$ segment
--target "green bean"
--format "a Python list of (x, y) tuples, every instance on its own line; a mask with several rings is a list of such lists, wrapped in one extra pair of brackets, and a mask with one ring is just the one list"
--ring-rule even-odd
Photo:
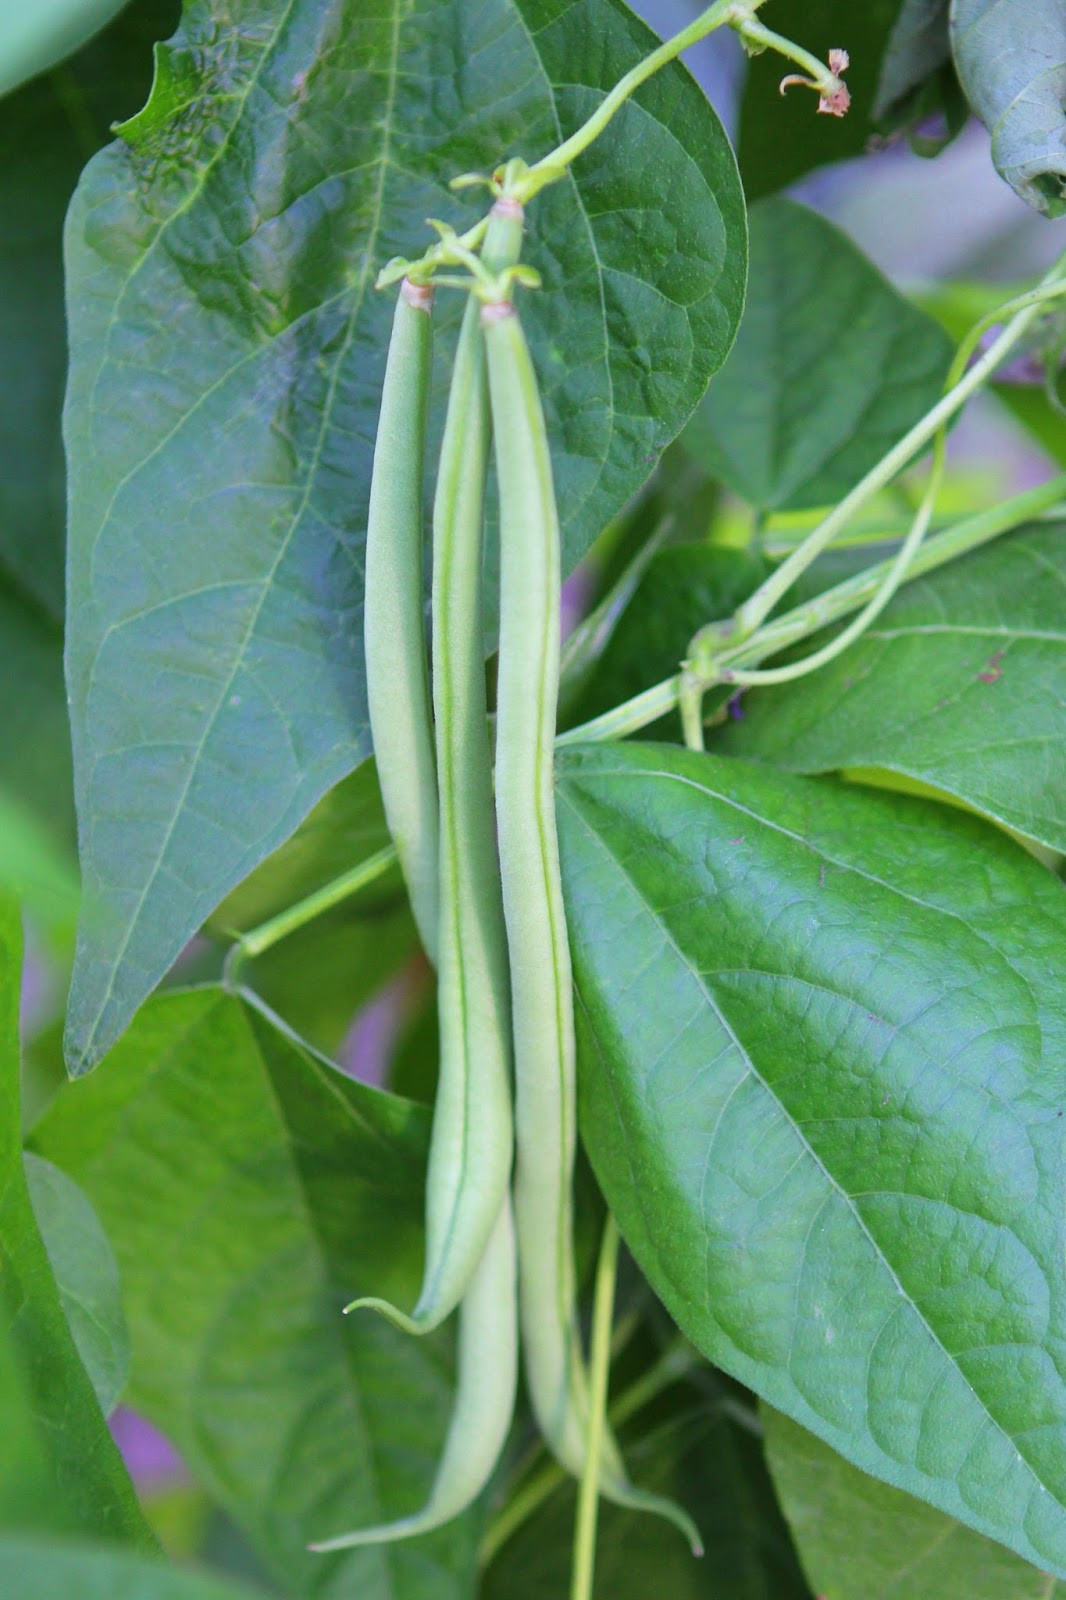
[[(410, 1318), (377, 1298), (355, 1302), (381, 1311), (409, 1332), (424, 1332), (438, 1325), (458, 1303), (483, 1252), (510, 1180), (513, 1148), (511, 1097), (511, 1030), (506, 943), (495, 835), (485, 678), (482, 585), (484, 494), (491, 433), (484, 350), (475, 300), (470, 298), (458, 344), (442, 445), (433, 515), (433, 691), (440, 812), (439, 981), (440, 1066), (427, 1182), (425, 1274), (418, 1302)], [(522, 229), (521, 208), (508, 208), (491, 223), (484, 252), (497, 268), (518, 260)]]
[[(515, 1039), (516, 1143), (515, 1213), (518, 1244), (520, 1318), (527, 1384), (538, 1425), (562, 1465), (579, 1477), (584, 1467), (589, 1416), (588, 1382), (577, 1325), (571, 1192), (576, 1142), (576, 1075), (571, 966), (564, 913), (553, 793), (553, 750), (559, 677), (560, 536), (549, 447), (535, 372), (518, 315), (509, 301), (483, 306), (501, 517), (501, 618), (497, 703), (496, 799), (500, 857), (510, 964)], [(626, 1481), (617, 1445), (609, 1433), (603, 1438), (602, 1493), (618, 1503), (652, 1510), (671, 1518), (699, 1548), (698, 1535), (685, 1514), (669, 1502), (637, 1491)]]
[(466, 1509), (486, 1485), (505, 1443), (513, 1413), (517, 1376), (517, 1328), (514, 1230), (510, 1200), (506, 1195), (484, 1254), (475, 1272), (460, 1311), (456, 1400), (445, 1445), (428, 1501), (419, 1512), (392, 1522), (350, 1532), (310, 1547), (322, 1552), (413, 1537), (438, 1527)]
[(385, 375), (374, 457), (366, 542), (364, 641), (370, 725), (386, 817), (398, 853), (419, 934), (427, 954), (436, 961), (438, 925), (438, 826), (436, 781), (423, 614), (423, 470), (432, 352), (432, 289), (403, 280), (397, 301)]

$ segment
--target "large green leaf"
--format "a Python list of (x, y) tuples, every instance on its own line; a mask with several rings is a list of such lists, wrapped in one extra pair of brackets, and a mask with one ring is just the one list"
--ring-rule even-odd
[(788, 685), (747, 694), (744, 720), (721, 731), (718, 748), (798, 771), (816, 772), (855, 767), (878, 767), (919, 779), (1052, 849), (1066, 853), (1066, 703), (1061, 692), (1066, 662), (1066, 522), (1028, 527), (906, 586), (862, 639), (826, 668)]
[[(626, 1447), (626, 1459), (636, 1481), (681, 1503), (698, 1524), (709, 1554), (698, 1562), (671, 1525), (604, 1504), (600, 1510), (596, 1592), (617, 1600), (644, 1600), (660, 1596), (675, 1600), (810, 1600), (768, 1479), (759, 1440), (751, 1431), (752, 1418), (715, 1397), (681, 1410)], [(574, 1486), (567, 1482), (503, 1546), (485, 1574), (479, 1600), (557, 1600), (568, 1592), (576, 1498)]]
[(1, 1537), (0, 1542), (0, 1593), (22, 1600), (118, 1600), (256, 1600), (256, 1592), (229, 1579), (170, 1568), (160, 1562), (83, 1543), (56, 1544), (25, 1538)]
[(826, 1600), (1064, 1600), (1066, 1587), (999, 1545), (931, 1507), (858, 1471), (830, 1448), (782, 1414), (764, 1406), (767, 1457), (778, 1494), (812, 1584)]
[(0, 1527), (27, 1529), (56, 1529), (147, 1544), (152, 1542), (121, 1459), (110, 1436), (66, 1322), (52, 1269), (34, 1216), (23, 1167), (20, 1132), (18, 1014), (21, 938), (18, 914), (9, 901), (0, 902), (0, 1391)]
[(958, 812), (664, 747), (568, 750), (561, 764), (559, 822), (580, 1020), (582, 1128), (598, 1177), (633, 1253), (685, 1333), (713, 1360), (867, 1471), (926, 1500), (1061, 1576), (1066, 1573), (1066, 1169), (1063, 1152), (1066, 890), (998, 831)]
[(846, 236), (823, 218), (789, 200), (769, 200), (754, 207), (751, 214), (751, 262), (747, 303), (736, 344), (686, 431), (684, 439), (701, 463), (744, 499), (761, 509), (804, 508), (831, 503), (847, 492), (939, 397), (951, 357), (951, 343), (937, 324), (901, 297)]
[(791, 70), (788, 62), (770, 51), (751, 62), (741, 104), (738, 151), (746, 195), (753, 201), (787, 187), (815, 167), (863, 154), (874, 130), (872, 118), (882, 56), (901, 0), (862, 0), (862, 4), (847, 4), (840, 0), (773, 0), (763, 19), (769, 27), (799, 43), (824, 61), (830, 48), (847, 48), (852, 59), (846, 77), (852, 96), (851, 110), (843, 120), (817, 114), (815, 95), (795, 86), (782, 97), (777, 90), (781, 79)]
[(412, 1340), (373, 1315), (343, 1319), (340, 1308), (356, 1294), (374, 1292), (404, 1305), (414, 1301), (420, 1268), (427, 1112), (366, 1088), (299, 1050), (235, 998), (213, 989), (159, 995), (146, 1009), (99, 1076), (68, 1087), (38, 1126), (33, 1146), (80, 1182), (105, 1225), (118, 1256), (134, 1354), (128, 1399), (171, 1438), (197, 1477), (244, 1530), (287, 1594), (337, 1600), (460, 1600), (473, 1592), (472, 1528), (466, 1518), (426, 1542), (323, 1556), (307, 1553), (307, 1542), (419, 1507), (432, 1479), (451, 1404), (448, 1336)]
[[(70, 214), (68, 253), (72, 361), (66, 416), (72, 499), (68, 668), (87, 906), (72, 991), (68, 1048), (74, 1070), (91, 1067), (217, 902), (293, 831), (317, 799), (369, 752), (361, 634), (362, 549), (372, 444), (392, 303), (371, 291), (376, 270), (390, 255), (422, 248), (427, 214), (470, 219), (485, 202), (479, 191), (460, 202), (446, 187), (452, 175), (520, 150), (537, 157), (590, 112), (606, 88), (647, 51), (653, 36), (616, 0), (561, 7), (553, 0), (456, 0), (414, 8), (395, 0), (369, 15), (361, 0), (250, 0), (236, 25), (224, 0), (194, 0), (175, 43), (162, 50), (150, 105), (88, 169)], [(570, 566), (637, 486), (690, 412), (731, 344), (742, 304), (746, 251), (744, 207), (732, 151), (712, 110), (680, 66), (652, 80), (567, 180), (534, 203), (528, 253), (546, 282), (525, 304), (548, 413)], [(442, 296), (446, 328), (461, 308)]]
[(1060, 0), (1015, 0), (1008, 6), (1000, 0), (952, 0), (951, 15), (952, 46), (957, 71), (971, 105), (992, 134), (992, 158), (1003, 179), (1031, 206), (1051, 217), (1066, 212), (1066, 37)]

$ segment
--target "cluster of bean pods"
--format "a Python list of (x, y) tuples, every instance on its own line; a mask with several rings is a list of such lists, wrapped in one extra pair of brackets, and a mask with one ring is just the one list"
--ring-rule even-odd
[[(588, 1382), (578, 1323), (573, 1252), (572, 1183), (576, 1144), (575, 1056), (571, 970), (562, 894), (553, 800), (553, 751), (559, 678), (560, 536), (548, 439), (535, 371), (513, 296), (523, 230), (522, 205), (503, 195), (493, 208), (455, 354), (433, 511), (432, 675), (427, 668), (423, 619), (422, 508), (426, 423), (432, 360), (432, 286), (404, 278), (398, 299), (383, 391), (367, 532), (365, 634), (371, 728), (385, 808), (424, 947), (437, 967), (441, 1054), (426, 1193), (426, 1261), (421, 1293), (410, 1315), (378, 1299), (361, 1299), (413, 1334), (429, 1331), (459, 1307), (457, 1390), (449, 1432), (428, 1503), (400, 1521), (349, 1532), (315, 1547), (328, 1550), (410, 1537), (442, 1524), (470, 1505), (492, 1476), (512, 1424), (520, 1343), (535, 1421), (559, 1462), (577, 1477), (584, 1471), (589, 1420)], [(500, 502), (501, 578), (495, 763), (490, 746), (483, 651), (482, 560), (485, 484), (493, 454)], [(667, 1515), (700, 1547), (697, 1533), (681, 1509), (628, 1483), (617, 1445), (608, 1432), (600, 1457), (599, 1492), (618, 1503)]]

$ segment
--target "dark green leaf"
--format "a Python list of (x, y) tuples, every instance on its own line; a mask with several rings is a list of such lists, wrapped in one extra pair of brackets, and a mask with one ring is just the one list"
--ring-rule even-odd
[(129, 1339), (122, 1307), (118, 1269), (111, 1246), (86, 1196), (72, 1179), (51, 1163), (31, 1153), (24, 1158), (32, 1209), (56, 1279), (60, 1301), (78, 1352), (105, 1416), (111, 1412), (121, 1396), (129, 1366)]
[[(601, 1505), (595, 1592), (616, 1600), (644, 1600), (660, 1596), (675, 1600), (809, 1600), (809, 1592), (800, 1572), (769, 1483), (759, 1441), (737, 1418), (743, 1415), (710, 1401), (671, 1417), (625, 1450), (633, 1480), (682, 1504), (698, 1524), (709, 1554), (696, 1562), (676, 1530), (660, 1520)], [(574, 1487), (567, 1483), (504, 1545), (484, 1576), (481, 1600), (557, 1600), (568, 1591), (576, 1497)]]
[(747, 303), (736, 345), (683, 436), (700, 463), (751, 504), (766, 509), (797, 509), (832, 503), (850, 489), (939, 397), (951, 357), (951, 344), (936, 323), (901, 297), (849, 239), (822, 217), (788, 200), (771, 200), (754, 207), (751, 214), (751, 261)]
[(692, 635), (707, 622), (729, 617), (754, 589), (765, 574), (765, 564), (753, 552), (706, 545), (687, 544), (669, 547), (653, 557), (632, 599), (618, 621), (585, 693), (571, 711), (569, 722), (577, 724), (603, 712), (676, 672)]
[(0, 1592), (18, 1600), (99, 1600), (256, 1600), (256, 1591), (213, 1576), (172, 1569), (159, 1562), (89, 1544), (73, 1543), (58, 1545), (30, 1539), (5, 1537), (0, 1538)]
[(21, 943), (18, 915), (9, 902), (0, 903), (0, 1417), (0, 1527), (78, 1532), (148, 1545), (152, 1542), (121, 1459), (107, 1429), (65, 1319), (55, 1280), (34, 1216), (23, 1168), (19, 1110), (18, 1010)]
[(781, 80), (791, 69), (789, 63), (770, 51), (751, 62), (741, 105), (738, 151), (745, 191), (750, 201), (785, 188), (814, 168), (863, 154), (873, 131), (873, 109), (881, 61), (890, 31), (898, 13), (900, 0), (862, 0), (862, 4), (845, 4), (840, 0), (775, 0), (763, 18), (771, 29), (794, 40), (823, 61), (831, 48), (847, 48), (852, 61), (846, 77), (852, 96), (852, 108), (843, 120), (817, 114), (814, 93), (794, 86), (782, 97), (777, 90)]
[(358, 1085), (295, 1047), (232, 996), (207, 989), (158, 996), (110, 1058), (105, 1073), (67, 1088), (39, 1126), (33, 1144), (83, 1185), (117, 1249), (133, 1349), (129, 1400), (169, 1436), (205, 1487), (236, 1520), (288, 1594), (392, 1600), (459, 1600), (472, 1594), (472, 1527), (468, 1517), (424, 1542), (323, 1556), (307, 1553), (307, 1541), (419, 1507), (431, 1481), (451, 1405), (447, 1336), (412, 1340), (373, 1315), (343, 1319), (340, 1308), (357, 1293), (381, 1294), (401, 1305), (413, 1303), (420, 1269), (427, 1112)]
[(922, 802), (878, 796), (664, 746), (568, 749), (561, 763), (559, 820), (580, 1021), (582, 1131), (603, 1189), (634, 1255), (684, 1332), (715, 1362), (869, 1472), (913, 1493), (1061, 1576), (1066, 1573), (1066, 1163), (1064, 1155), (1066, 892), (1057, 880), (984, 822)]
[[(1066, 523), (1026, 528), (906, 586), (862, 639), (827, 667), (793, 684), (746, 694), (744, 720), (721, 731), (719, 748), (797, 771), (816, 772), (855, 767), (884, 768), (923, 781), (1052, 849), (1066, 853), (1066, 606)], [(804, 654), (818, 643), (806, 641)]]
[[(361, 633), (361, 555), (371, 450), (392, 303), (371, 291), (378, 266), (425, 243), (427, 214), (470, 220), (485, 197), (455, 198), (447, 180), (516, 151), (544, 154), (650, 46), (651, 34), (616, 0), (600, 0), (592, 27), (584, 9), (545, 0), (463, 0), (412, 9), (395, 0), (371, 16), (360, 0), (250, 0), (235, 25), (223, 0), (195, 0), (176, 42), (161, 52), (152, 103), (86, 171), (68, 227), (72, 363), (66, 425), (72, 475), (70, 688), (88, 905), (70, 1004), (69, 1058), (76, 1071), (91, 1066), (222, 896), (288, 837), (317, 800), (368, 753)], [(644, 479), (730, 347), (742, 304), (746, 250), (744, 208), (732, 152), (714, 113), (680, 66), (652, 79), (576, 171), (532, 206), (528, 254), (546, 283), (525, 305), (551, 426), (569, 566)]]
[[(9, 223), (0, 231), (0, 345), (5, 357), (0, 392), (0, 562), (57, 622), (63, 613), (65, 485), (60, 419), (67, 358), (63, 290), (62, 233), (67, 206), (84, 163), (109, 137), (109, 124), (142, 104), (151, 79), (151, 43), (176, 24), (178, 0), (139, 0), (72, 60), (0, 102), (0, 210)], [(54, 0), (15, 0), (3, 9), (4, 18), (29, 19), (55, 9)], [(118, 9), (110, 0), (96, 0), (95, 12)], [(0, 73), (13, 62), (0, 45)], [(0, 625), (6, 640), (7, 618)]]
[(1030, 206), (1050, 217), (1066, 212), (1066, 37), (1060, 0), (1015, 0), (1008, 6), (1000, 0), (954, 0), (951, 15), (952, 46), (957, 72), (971, 104), (992, 135), (992, 158), (1000, 174)]
[(889, 36), (882, 63), (873, 116), (878, 119), (888, 116), (949, 60), (951, 51), (948, 23), (949, 0), (904, 0)]
[(935, 1509), (858, 1471), (810, 1433), (779, 1413), (764, 1406), (767, 1457), (774, 1481), (805, 1567), (816, 1590), (834, 1600), (1064, 1600), (1066, 1588), (1009, 1551)]

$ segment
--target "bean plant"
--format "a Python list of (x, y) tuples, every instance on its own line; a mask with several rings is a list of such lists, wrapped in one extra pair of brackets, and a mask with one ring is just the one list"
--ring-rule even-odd
[[(8, 724), (0, 766), (0, 1594), (18, 1600), (549, 1600), (1048, 1600), (1066, 1595), (1066, 502), (1066, 12), (1059, 0), (716, 0), (664, 40), (616, 0), (51, 0), (0, 16), (5, 371), (1, 386), (0, 608)], [(1030, 268), (895, 284), (809, 200), (920, 171), (907, 149), (954, 164), (960, 138), (1002, 186)], [(698, 46), (735, 82), (727, 129), (681, 58)], [(162, 1480), (144, 1464), (150, 1428), (175, 1452)]]

